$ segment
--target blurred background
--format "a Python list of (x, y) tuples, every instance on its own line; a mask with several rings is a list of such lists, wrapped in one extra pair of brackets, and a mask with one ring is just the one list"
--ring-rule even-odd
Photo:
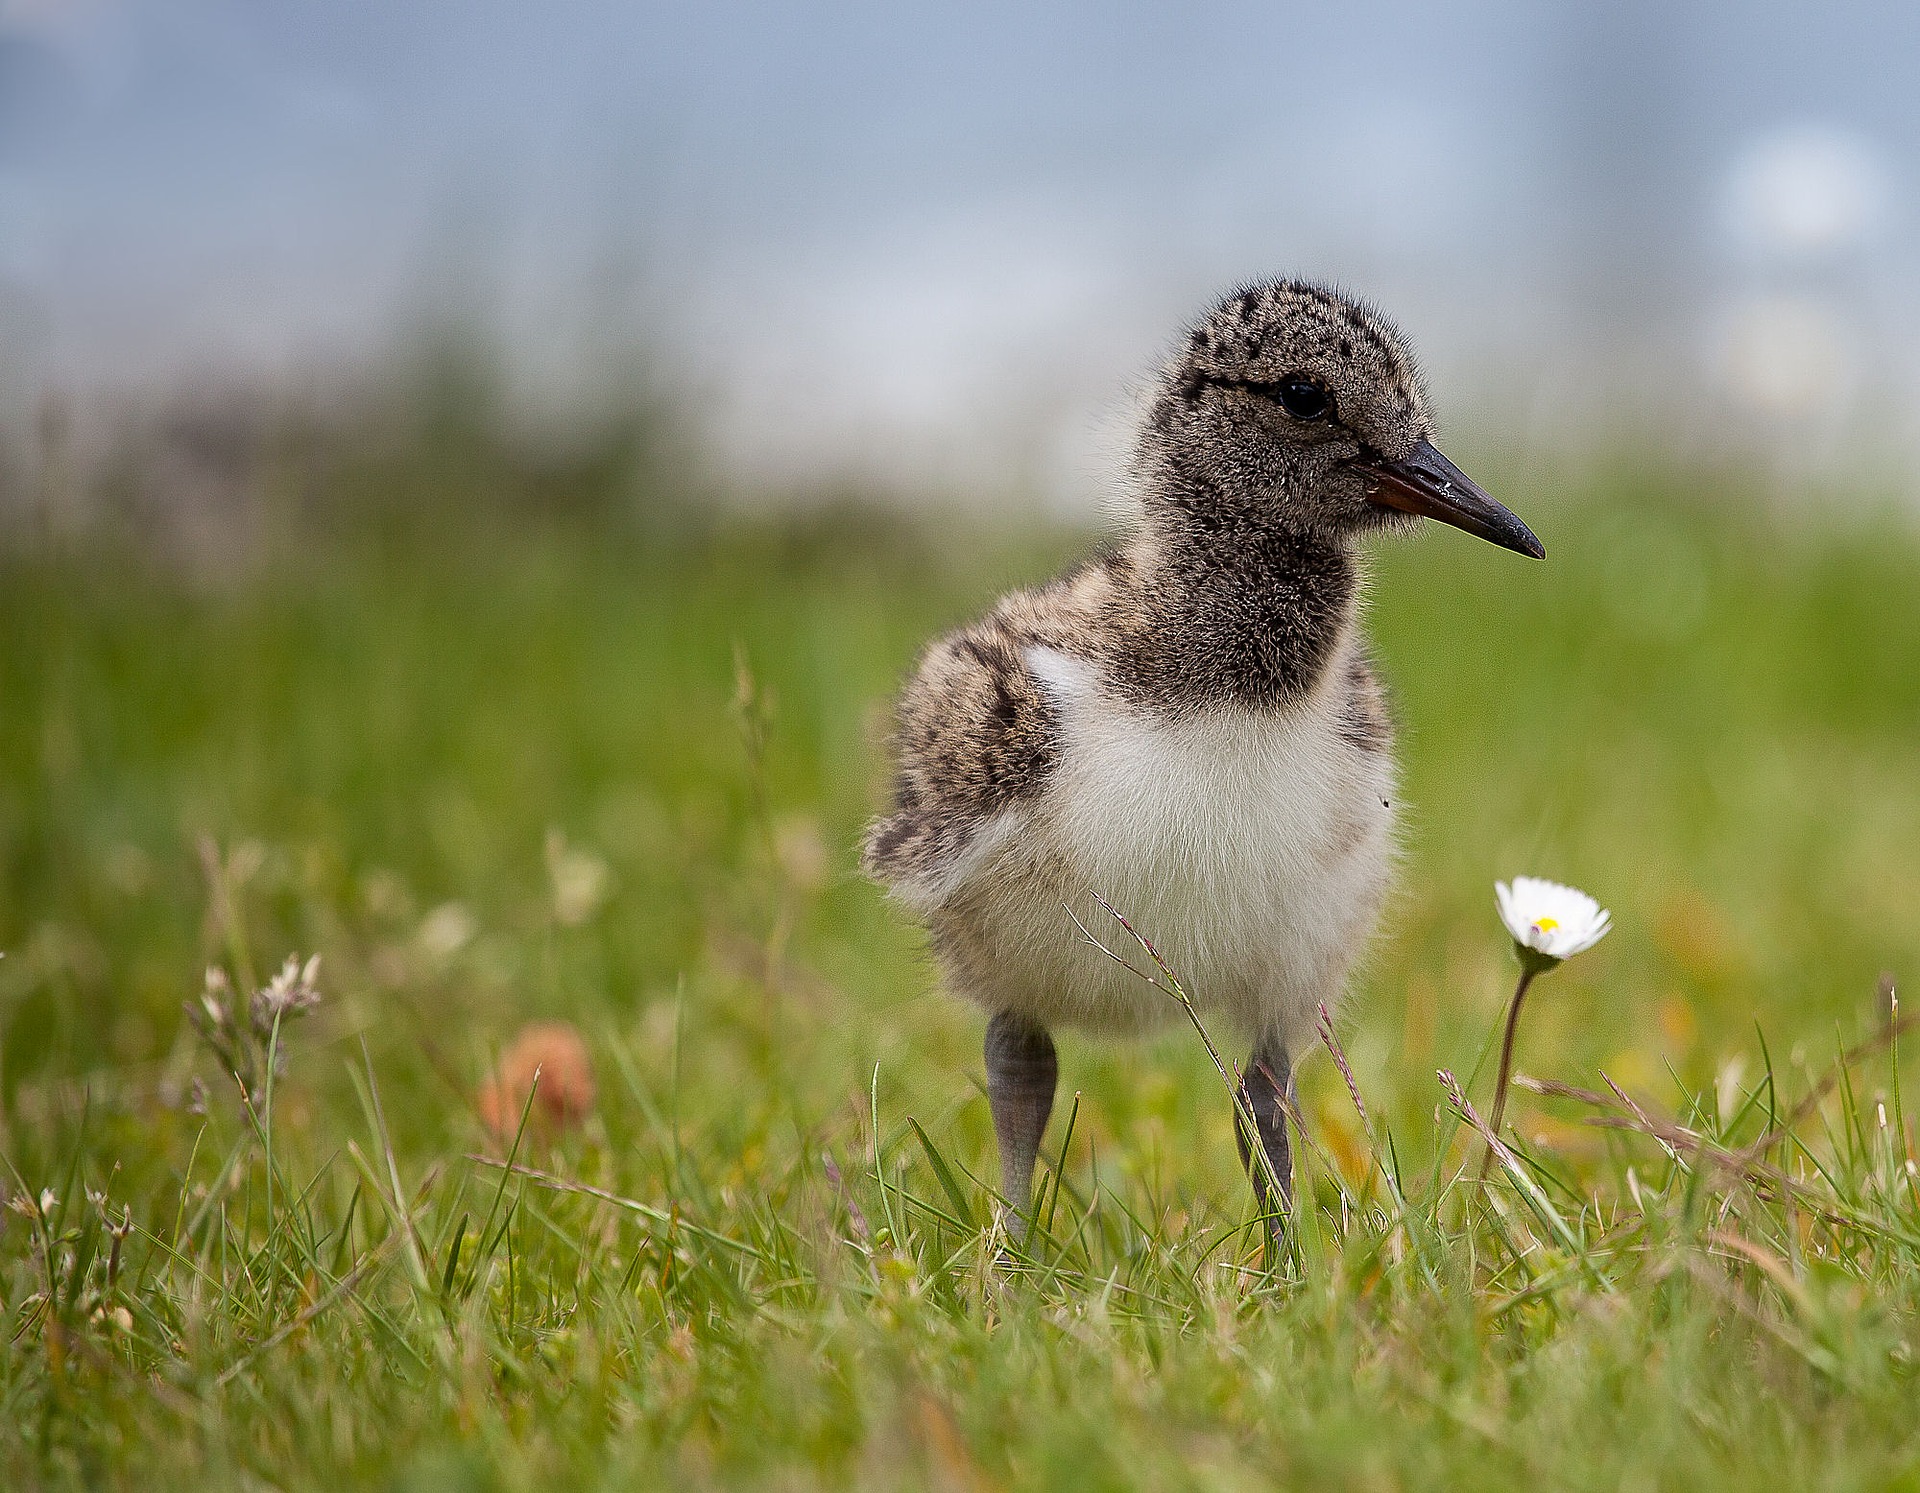
[[(1178, 326), (1236, 280), (1284, 272), (1336, 280), (1387, 307), (1425, 353), (1448, 452), (1535, 525), (1554, 557), (1537, 568), (1442, 530), (1381, 551), (1372, 625), (1400, 707), (1410, 809), (1404, 887), (1358, 990), (1351, 1045), (1365, 1083), (1410, 1117), (1429, 1113), (1435, 1063), (1473, 1068), (1511, 978), (1490, 887), (1518, 871), (1577, 881), (1615, 908), (1615, 934), (1532, 1011), (1526, 1065), (1580, 1082), (1738, 1079), (1758, 1021), (1781, 1062), (1817, 1060), (1872, 1015), (1875, 986), (1920, 962), (1920, 541), (1920, 10), (1906, 4), (1167, 6), (837, 6), (0, 0), (0, 950), (0, 1098), (27, 1133), (85, 1082), (139, 1113), (177, 1103), (196, 1051), (179, 1013), (209, 959), (261, 976), (288, 953), (324, 953), (329, 1039), (369, 1036), (412, 1143), (460, 1145), (474, 1085), (519, 1020), (563, 1016), (650, 1084), (686, 1069), (722, 1166), (839, 1110), (870, 1075), (962, 1128), (961, 1155), (987, 1155), (974, 1016), (940, 999), (915, 934), (855, 874), (851, 846), (883, 795), (887, 699), (924, 639), (1082, 551), (1108, 516), (1140, 383)], [(1238, 1198), (1227, 1118), (1188, 1036), (1148, 1066), (1093, 1049), (1068, 1055), (1093, 1100), (1080, 1133), (1143, 1169)], [(1314, 1096), (1338, 1136), (1343, 1092)]]
[(1125, 392), (1183, 318), (1236, 278), (1300, 272), (1359, 288), (1393, 310), (1425, 349), (1448, 422), (1514, 441), (1587, 441), (1628, 427), (1711, 448), (1751, 449), (1792, 475), (1910, 467), (1920, 433), (1920, 252), (1913, 229), (1920, 170), (1920, 16), (1905, 4), (1463, 4), (967, 7), (425, 3), (5, 0), (0, 9), (0, 403), (11, 448), (31, 452), (35, 409), (53, 392), (93, 414), (104, 400), (166, 402), (189, 390), (312, 397), (410, 355), (425, 325), (456, 323), (499, 361), (515, 423), (550, 436), (630, 395), (636, 369), (675, 395), (717, 470), (737, 487), (879, 485), (894, 493), (1046, 502), (1077, 514), (1096, 501), (1128, 417)]

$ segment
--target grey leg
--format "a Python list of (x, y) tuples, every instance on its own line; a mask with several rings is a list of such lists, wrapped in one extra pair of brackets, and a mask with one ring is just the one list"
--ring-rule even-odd
[(1286, 1108), (1295, 1097), (1291, 1060), (1285, 1048), (1274, 1040), (1264, 1040), (1255, 1048), (1243, 1074), (1241, 1095), (1257, 1126), (1258, 1137), (1280, 1185), (1280, 1198), (1271, 1199), (1267, 1175), (1252, 1153), (1244, 1119), (1237, 1121), (1236, 1132), (1242, 1163), (1247, 1167), (1261, 1211), (1269, 1216), (1291, 1209), (1293, 1193), (1291, 1157), (1286, 1125)]
[(1052, 1109), (1057, 1077), (1057, 1057), (1052, 1039), (1042, 1027), (1003, 1011), (992, 1018), (986, 1032), (984, 1051), (989, 1099), (999, 1147), (1004, 1194), (1016, 1211), (1008, 1227), (1015, 1240), (1024, 1237), (1036, 1155)]

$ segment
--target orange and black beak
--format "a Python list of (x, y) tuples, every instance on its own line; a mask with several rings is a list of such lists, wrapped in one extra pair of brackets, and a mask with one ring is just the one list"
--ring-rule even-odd
[(1521, 519), (1486, 493), (1426, 440), (1421, 440), (1407, 456), (1396, 461), (1369, 454), (1355, 460), (1352, 465), (1375, 479), (1378, 487), (1368, 500), (1374, 505), (1439, 520), (1502, 547), (1539, 559), (1545, 559), (1545, 548)]

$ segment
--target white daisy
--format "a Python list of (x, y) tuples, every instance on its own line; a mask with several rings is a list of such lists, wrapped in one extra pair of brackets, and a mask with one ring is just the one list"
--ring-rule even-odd
[(1513, 939), (1523, 966), (1542, 971), (1594, 946), (1609, 930), (1611, 914), (1584, 891), (1539, 878), (1518, 876), (1510, 883), (1496, 883), (1496, 895), (1501, 919)]

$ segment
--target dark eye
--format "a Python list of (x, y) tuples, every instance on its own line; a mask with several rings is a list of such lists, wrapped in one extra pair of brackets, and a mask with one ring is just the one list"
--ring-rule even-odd
[(1289, 415), (1301, 421), (1315, 421), (1326, 415), (1331, 407), (1330, 397), (1323, 385), (1311, 377), (1303, 374), (1291, 374), (1283, 377), (1272, 386), (1276, 398)]

